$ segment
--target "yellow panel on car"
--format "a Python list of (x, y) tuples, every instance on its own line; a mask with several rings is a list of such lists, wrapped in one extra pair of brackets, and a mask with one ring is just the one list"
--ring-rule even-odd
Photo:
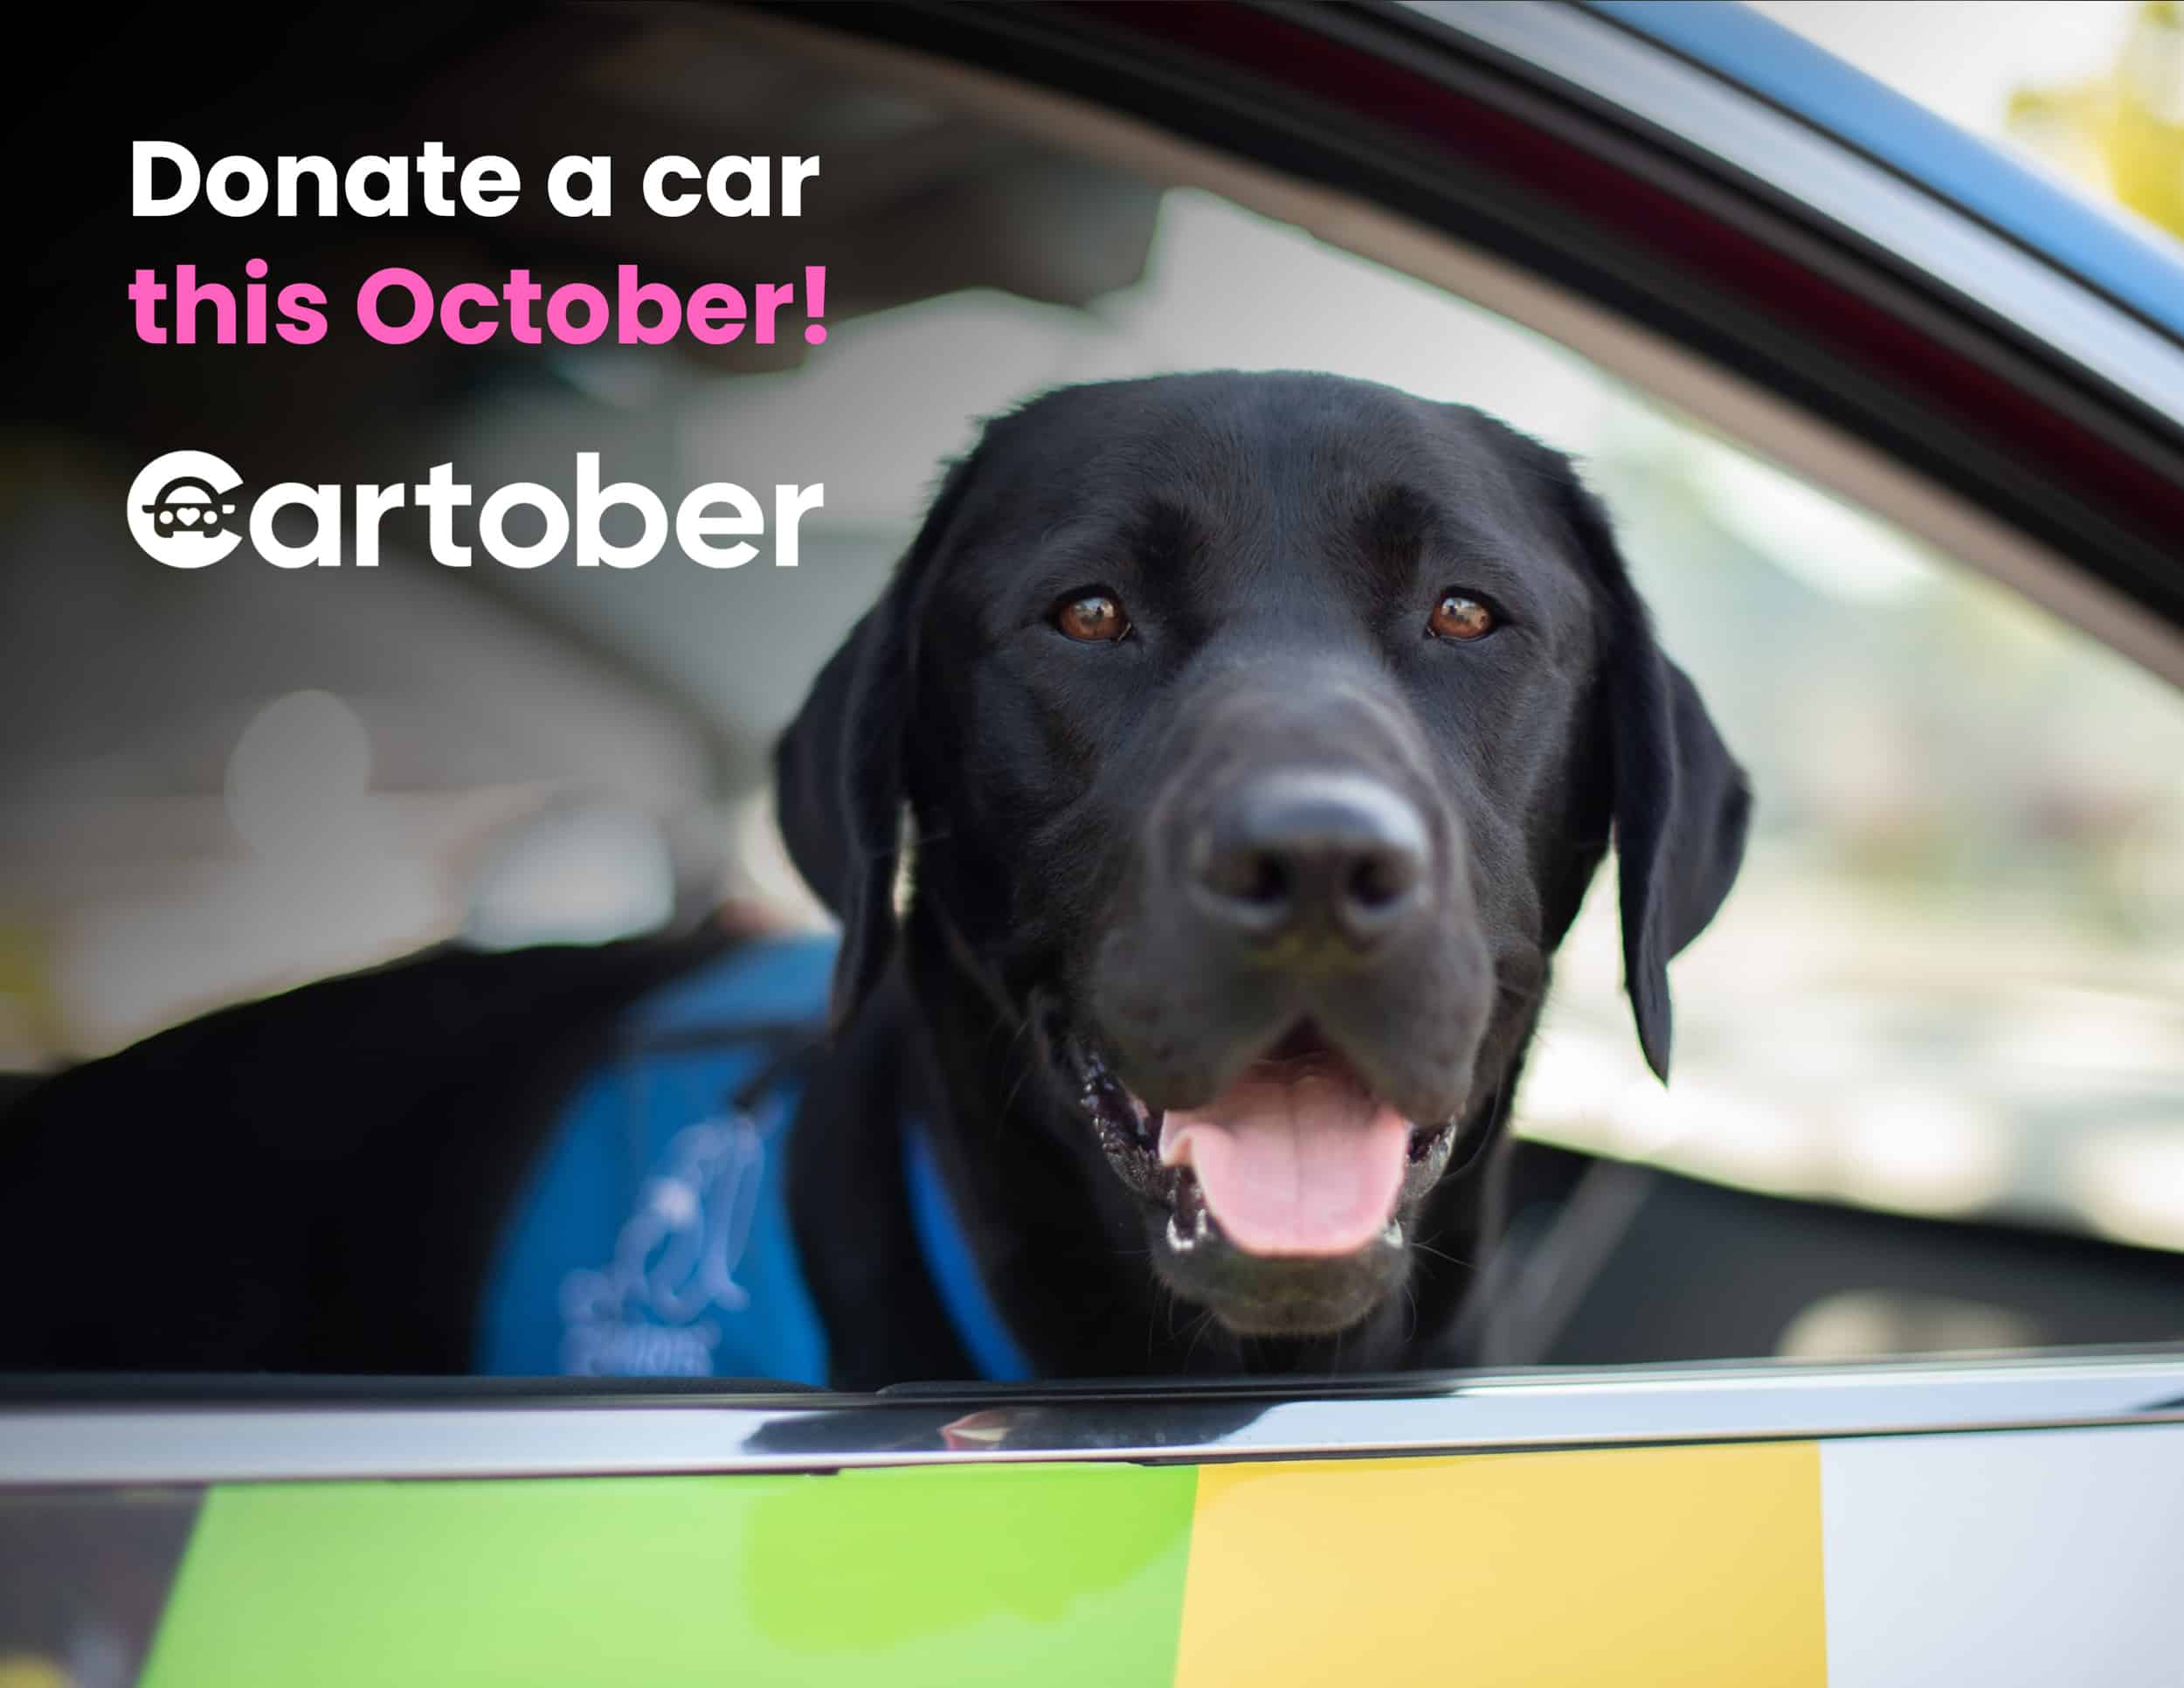
[(1176, 1682), (1182, 1688), (1249, 1683), (1259, 1688), (1345, 1681), (1374, 1685), (1679, 1685), (1821, 1688), (1827, 1680), (1818, 1447), (1809, 1442), (1435, 1458), (1209, 1466), (1200, 1470)]

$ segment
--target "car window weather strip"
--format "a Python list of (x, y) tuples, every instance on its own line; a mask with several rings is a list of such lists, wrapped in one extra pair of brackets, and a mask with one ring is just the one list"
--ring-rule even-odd
[(2177, 283), (2178, 251), (2163, 237), (2037, 173), (1745, 5), (1722, 0), (1584, 0), (1588, 9), (1749, 91), (1952, 204), (2184, 342), (2184, 290)]
[[(1517, 0), (1406, 0), (1407, 12), (1516, 59), (1621, 114), (1641, 121), (1763, 190), (1817, 215), (1903, 268), (1940, 284), (2000, 324), (2021, 328), (2174, 426), (2184, 417), (2184, 345), (2050, 262), (1850, 146), (1690, 61), (1617, 25), (1622, 11)], [(1744, 10), (1733, 4), (1688, 4), (1678, 44), (1692, 46)], [(2037, 183), (2030, 173), (1998, 153), (1990, 156), (1988, 179), (1999, 184)], [(1899, 106), (1898, 118), (1938, 121), (1876, 85), (1870, 103)], [(2184, 260), (2173, 266), (2172, 285), (2184, 300)], [(2157, 266), (2162, 255), (2150, 249), (2139, 260), (2138, 273)]]
[(809, 1405), (688, 1401), (674, 1405), (360, 1407), (0, 1409), (0, 1487), (242, 1481), (843, 1470), (887, 1466), (1068, 1461), (1178, 1462), (1469, 1452), (2184, 1422), (2184, 1355), (2138, 1353), (1998, 1362), (1692, 1367), (1654, 1372), (1483, 1375), (1393, 1394), (1269, 1399), (1241, 1392), (1056, 1394), (983, 1390), (972, 1395), (815, 1398)]

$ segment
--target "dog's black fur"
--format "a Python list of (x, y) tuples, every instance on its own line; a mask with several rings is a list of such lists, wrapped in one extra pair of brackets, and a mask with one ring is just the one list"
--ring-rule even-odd
[[(1738, 870), (1749, 806), (1745, 784), (1687, 679), (1660, 654), (1600, 508), (1561, 456), (1475, 412), (1330, 377), (1210, 374), (1061, 391), (995, 422), (947, 479), (889, 588), (826, 667), (779, 750), (781, 820), (796, 861), (843, 920), (833, 1049), (812, 1074), (789, 1149), (791, 1215), (840, 1387), (973, 1374), (913, 1235), (898, 1138), (907, 1112), (923, 1118), (989, 1285), (1030, 1359), (1047, 1376), (1400, 1368), (1457, 1363), (1456, 1317), (1486, 1246), (1477, 1156), (1507, 1117), (1553, 955), (1614, 834), (1628, 987), (1645, 1055), (1665, 1077), (1671, 1039), (1666, 964), (1710, 920)], [(449, 951), (211, 1015), (40, 1086), (0, 1118), (0, 1364), (17, 1367), (439, 1372), (466, 1370), (491, 1241), (571, 1084), (630, 1000), (720, 950), (703, 939), (485, 958)], [(1177, 1182), (1154, 1166), (1116, 1098), (1188, 1110), (1243, 1074), (1339, 1073), (1427, 1129), (1402, 1196), (1400, 1239), (1342, 1259), (1245, 1253), (1216, 1233), (1179, 1249), (1168, 1230)], [(1339, 810), (1336, 854), (1267, 852), (1269, 792)], [(1115, 644), (1065, 638), (1053, 612), (1094, 587), (1119, 598), (1132, 630)], [(1450, 588), (1493, 605), (1502, 625), (1474, 643), (1428, 638), (1427, 617)], [(907, 813), (916, 890), (900, 920), (894, 898)], [(1273, 903), (1237, 862), (1296, 870)]]
[(7, 1370), (446, 1374), (470, 1370), (480, 1300), (497, 1235), (570, 1089), (614, 1055), (619, 1016), (649, 992), (719, 957), (731, 940), (712, 928), (681, 937), (480, 953), (443, 945), (397, 963), (222, 1009), (45, 1080), (0, 1114), (0, 1362)]
[[(947, 479), (888, 591), (827, 666), (778, 751), (781, 820), (796, 861), (844, 923), (833, 1010), (860, 1097), (816, 1097), (793, 1151), (798, 1230), (849, 1383), (930, 1373), (932, 1312), (905, 1321), (888, 1284), (915, 1278), (909, 1240), (860, 1168), (888, 1167), (878, 1098), (915, 1088), (934, 1120), (940, 1158), (989, 1283), (1038, 1366), (1050, 1375), (1394, 1367), (1443, 1363), (1483, 1237), (1478, 1176), (1406, 1182), (1401, 1245), (1336, 1261), (1249, 1256), (1221, 1241), (1173, 1248), (1171, 1190), (1116, 1140), (1114, 1098), (1191, 1109), (1274, 1052), (1340, 1062), (1420, 1125), (1454, 1122), (1435, 1160), (1465, 1167), (1506, 1119), (1557, 948), (1611, 839), (1617, 842), (1627, 981), (1644, 1055), (1665, 1079), (1672, 1036), (1666, 964), (1712, 918), (1742, 858), (1749, 792), (1690, 683), (1659, 651), (1602, 509), (1562, 456), (1474, 412), (1330, 377), (1213, 373), (1062, 390), (996, 421)], [(1207, 898), (1204, 854), (1275, 777), (1340, 775), (1423, 824), (1419, 877), (1399, 926), (1371, 944), (1264, 943)], [(1065, 637), (1055, 609), (1095, 589), (1122, 604), (1130, 633), (1116, 643)], [(1500, 625), (1471, 643), (1429, 638), (1427, 619), (1448, 588), (1492, 605)], [(915, 892), (897, 919), (898, 825), (907, 811)]]

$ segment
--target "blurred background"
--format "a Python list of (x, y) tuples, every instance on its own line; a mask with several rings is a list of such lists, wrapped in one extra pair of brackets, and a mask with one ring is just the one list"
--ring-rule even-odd
[[(1613, 507), (1669, 648), (1696, 678), (1760, 792), (1759, 836), (1725, 916), (1677, 965), (1677, 1083), (1666, 1093), (1645, 1074), (1622, 1002), (1611, 893), (1599, 889), (1572, 939), (1521, 1115), (1535, 1139), (1738, 1190), (2184, 1251), (2184, 697), (1997, 585), (1742, 451), (1524, 328), (1195, 187), (1155, 180), (969, 111), (905, 79), (845, 69), (765, 19), (642, 6), (551, 9), (518, 25), (450, 8), (436, 35), (368, 49), (302, 24), (215, 100), (146, 85), (144, 128), (218, 153), (411, 151), (419, 137), (515, 157), (533, 185), (559, 153), (819, 153), (826, 162), (801, 224), (559, 220), (534, 204), (494, 225), (234, 224), (203, 213), (132, 227), (120, 151), (58, 243), (24, 259), (38, 333), (14, 357), (0, 469), (0, 1069), (30, 1073), (116, 1048), (197, 1013), (454, 938), (491, 946), (607, 939), (696, 921), (733, 899), (791, 924), (820, 919), (780, 852), (764, 771), (769, 743), (912, 532), (941, 460), (968, 444), (978, 419), (1054, 384), (1205, 367), (1323, 369), (1480, 406), (1581, 459)], [(439, 568), (397, 521), (378, 571), (279, 571), (245, 555), (197, 574), (159, 569), (128, 543), (119, 504), (140, 463), (179, 445), (220, 452), (251, 480), (416, 481), (440, 460), (480, 488), (531, 478), (568, 493), (577, 450), (667, 495), (710, 479), (826, 483), (798, 569), (712, 572), (669, 552), (639, 571)], [(2173, 3), (1830, 3), (1759, 8), (1959, 124), (2026, 153), (2160, 239), (2184, 239), (2184, 14)], [(828, 263), (830, 337), (824, 348), (381, 348), (340, 330), (315, 349), (135, 346), (117, 301), (130, 268), (183, 261), (233, 281), (250, 255), (342, 297), (368, 270), (396, 260), (449, 280), (529, 264), (548, 287), (629, 261), (686, 287)], [(2041, 1341), (2037, 1323), (1976, 1302), (1830, 1297), (1778, 1339), (1784, 1352)], [(384, 52), (385, 100), (312, 106), (314, 52)]]

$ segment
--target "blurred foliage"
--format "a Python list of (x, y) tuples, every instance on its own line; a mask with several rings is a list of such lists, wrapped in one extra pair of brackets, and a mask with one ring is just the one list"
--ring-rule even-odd
[(2012, 94), (2007, 115), (2008, 132), (2100, 192), (2184, 239), (2184, 4), (2178, 0), (2145, 0), (2134, 17), (2116, 60), (2104, 76), (2072, 86), (2022, 88)]
[[(18, 1066), (35, 1066), (43, 1053), (66, 1048), (64, 1014), (52, 990), (55, 970), (51, 932), (38, 924), (0, 918), (0, 1072)], [(0, 1688), (12, 1688), (11, 1679), (0, 1671)]]

